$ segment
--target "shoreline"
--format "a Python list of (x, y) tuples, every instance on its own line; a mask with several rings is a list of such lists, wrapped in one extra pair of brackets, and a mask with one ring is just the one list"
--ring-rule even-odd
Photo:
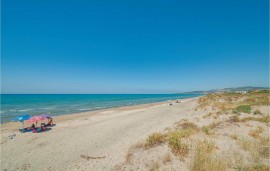
[[(1, 125), (1, 130), (2, 170), (45, 170), (49, 171), (56, 170), (62, 171), (81, 170), (139, 170), (149, 170), (153, 167), (158, 165), (161, 170), (179, 170), (187, 171), (191, 164), (196, 158), (196, 153), (195, 144), (202, 142), (207, 138), (210, 142), (214, 142), (217, 149), (212, 154), (217, 155), (224, 153), (228, 156), (234, 156), (235, 153), (241, 153), (248, 161), (249, 153), (238, 144), (257, 137), (257, 135), (253, 136), (255, 131), (262, 138), (260, 142), (266, 144), (267, 132), (269, 125), (269, 106), (264, 102), (268, 98), (267, 94), (261, 94), (260, 101), (263, 106), (252, 106), (250, 114), (241, 112), (238, 117), (230, 110), (222, 111), (222, 105), (215, 103), (218, 101), (228, 107), (232, 107), (227, 95), (222, 96), (218, 95), (211, 95), (203, 97), (195, 97), (182, 99), (180, 103), (176, 103), (176, 101), (165, 101), (156, 103), (117, 107), (113, 108), (59, 116), (54, 117), (55, 126), (47, 128), (46, 132), (34, 133), (31, 132), (21, 133), (18, 130), (22, 125), (16, 122), (11, 122)], [(184, 145), (187, 149), (186, 153), (176, 153), (174, 146), (170, 145), (170, 138), (182, 136), (179, 142)], [(250, 101), (238, 94), (231, 97), (240, 96), (234, 102), (233, 108)], [(258, 99), (257, 94), (248, 94), (247, 97), (254, 99)], [(229, 162), (226, 158), (221, 158), (218, 162), (226, 161), (221, 164)], [(262, 164), (266, 163), (265, 158), (259, 158)], [(163, 162), (169, 159), (165, 156), (170, 156), (170, 162)], [(260, 113), (254, 116), (253, 112)], [(180, 157), (185, 160), (179, 160)], [(245, 139), (241, 139), (242, 135)]]
[[(199, 97), (183, 98), (180, 103), (171, 102), (174, 104), (169, 106), (169, 101), (147, 104), (119, 107), (102, 110), (65, 115), (54, 117), (54, 121), (55, 125), (45, 132), (37, 133), (27, 132), (29, 133), (21, 133), (17, 130), (21, 128), (21, 124), (17, 122), (11, 122), (1, 125), (2, 167), (8, 170), (15, 170), (19, 168), (30, 167), (26, 170), (78, 170), (77, 165), (84, 169), (79, 170), (108, 170), (121, 161), (124, 160), (125, 154), (131, 145), (135, 142), (145, 139), (151, 132), (160, 131), (171, 125), (176, 121), (187, 117), (190, 113), (189, 108), (193, 108)], [(95, 157), (104, 156), (105, 158), (98, 160), (94, 160), (88, 161), (81, 157), (86, 155)], [(35, 153), (39, 155), (38, 160), (35, 156)], [(44, 169), (43, 162), (47, 163)], [(24, 125), (27, 126), (29, 122)]]
[[(197, 98), (204, 96), (205, 95), (199, 95), (195, 97), (180, 98), (174, 99), (173, 99), (157, 102), (152, 102), (139, 104), (123, 105), (124, 106), (111, 107), (99, 109), (95, 109), (87, 111), (83, 111), (74, 113), (69, 113), (52, 116), (54, 120), (55, 119), (60, 118), (61, 120), (65, 118), (69, 118), (72, 119), (71, 117), (77, 116), (92, 115), (101, 112), (109, 110), (126, 110), (139, 109), (141, 108), (154, 106), (163, 104), (168, 103), (171, 101), (173, 101), (172, 102), (177, 100), (181, 101), (186, 99), (190, 99)], [(16, 123), (18, 122), (8, 121), (6, 122), (1, 122), (1, 125), (5, 125), (11, 123)]]
[[(53, 116), (52, 115), (54, 124), (59, 124), (59, 123), (77, 120), (81, 120), (86, 119), (90, 117), (100, 116), (105, 115), (110, 113), (121, 112), (131, 111), (143, 109), (147, 110), (147, 108), (151, 108), (152, 107), (168, 105), (170, 102), (175, 103), (176, 100), (165, 100), (167, 101), (149, 103), (134, 105), (115, 107), (103, 109), (99, 109), (90, 111), (86, 111), (75, 113), (65, 114), (61, 115)], [(7, 122), (1, 123), (1, 133), (3, 129), (4, 130), (8, 130), (6, 128), (7, 126), (9, 131), (13, 131), (15, 133), (17, 132), (21, 125), (19, 122), (14, 121), (11, 121)], [(194, 99), (195, 100), (201, 97), (202, 96), (197, 96), (199, 97), (191, 97), (180, 99), (181, 103), (177, 103), (180, 104), (186, 101)], [(29, 123), (25, 122), (23, 127), (30, 127), (32, 123)], [(40, 126), (40, 123), (43, 123), (38, 121), (37, 125)]]

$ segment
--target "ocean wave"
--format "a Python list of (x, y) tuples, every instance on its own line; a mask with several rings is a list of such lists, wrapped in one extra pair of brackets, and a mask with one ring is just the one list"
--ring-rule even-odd
[(55, 107), (49, 107), (45, 108), (38, 108), (41, 109), (48, 110), (55, 109)]
[(17, 111), (22, 112), (33, 110), (34, 109), (22, 109)]
[(80, 111), (85, 111), (92, 110), (92, 108), (84, 108), (82, 109), (76, 109)]
[(96, 107), (93, 109), (102, 109), (106, 107), (104, 107)]

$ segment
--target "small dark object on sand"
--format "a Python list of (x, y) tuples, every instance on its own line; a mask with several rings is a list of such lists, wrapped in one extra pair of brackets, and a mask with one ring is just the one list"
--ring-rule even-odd
[(94, 159), (101, 159), (106, 158), (106, 156), (96, 157), (89, 156), (85, 155), (81, 155), (81, 158), (83, 158), (87, 160)]

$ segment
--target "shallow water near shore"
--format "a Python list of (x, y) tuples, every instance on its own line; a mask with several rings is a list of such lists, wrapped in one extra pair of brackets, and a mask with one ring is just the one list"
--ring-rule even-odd
[(36, 115), (45, 113), (54, 116), (82, 112), (108, 108), (132, 105), (143, 104), (163, 101), (170, 100), (180, 99), (193, 97), (200, 96), (200, 94), (1, 94), (1, 109), (0, 113), (1, 117), (1, 122), (8, 122), (13, 118), (22, 114)]

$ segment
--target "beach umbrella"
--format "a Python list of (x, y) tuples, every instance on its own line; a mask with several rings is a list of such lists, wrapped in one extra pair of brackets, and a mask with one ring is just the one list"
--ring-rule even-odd
[(51, 118), (51, 116), (46, 114), (42, 114), (38, 116), (46, 118)]
[(44, 120), (45, 118), (46, 120), (46, 117), (40, 116), (34, 116), (25, 121), (28, 122), (35, 122), (36, 124), (37, 127), (37, 122), (40, 121)]
[(30, 117), (31, 119), (31, 116), (26, 114), (24, 115), (22, 115), (17, 117), (11, 120), (16, 121), (20, 121), (21, 122), (29, 119)]
[(18, 121), (22, 123), (23, 125), (23, 129), (24, 127), (24, 121), (29, 119), (30, 117), (31, 119), (31, 116), (26, 114), (24, 115), (22, 115), (17, 117), (11, 120), (14, 121)]
[(50, 115), (44, 114), (40, 114), (42, 115), (38, 115), (40, 116), (48, 119), (48, 123), (49, 123), (49, 119), (52, 118)]

